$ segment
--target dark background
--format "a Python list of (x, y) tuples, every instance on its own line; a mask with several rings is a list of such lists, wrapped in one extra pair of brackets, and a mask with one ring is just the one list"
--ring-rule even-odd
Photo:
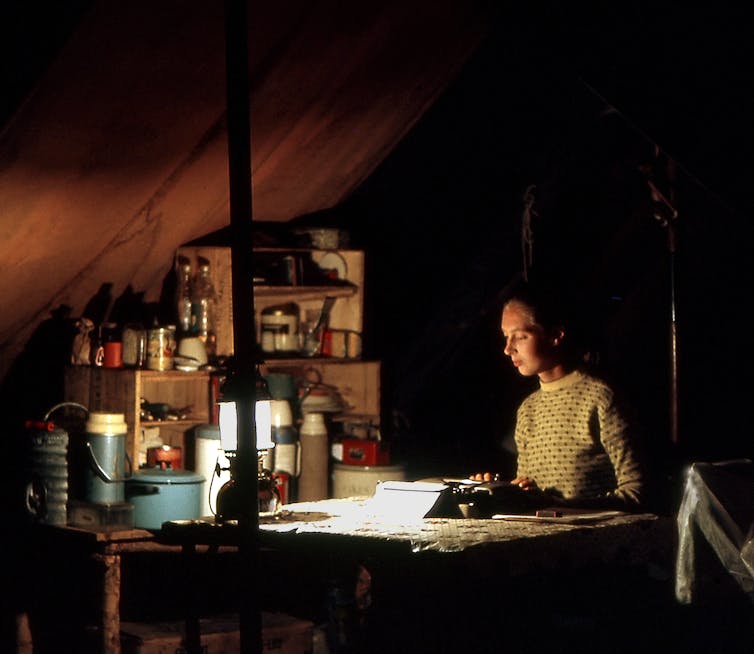
[[(751, 363), (746, 317), (751, 309), (751, 198), (745, 183), (751, 177), (751, 60), (743, 16), (726, 10), (625, 7), (610, 5), (611, 16), (566, 9), (502, 21), (447, 93), (350, 201), (334, 211), (301, 219), (343, 225), (368, 253), (366, 341), (370, 352), (385, 361), (384, 399), (393, 417), (389, 427), (394, 444), (418, 467), (464, 474), (471, 470), (511, 468), (513, 458), (501, 445), (512, 429), (515, 407), (533, 383), (521, 379), (504, 360), (498, 326), (501, 291), (524, 267), (521, 238), (525, 193), (533, 185), (533, 268), (578, 289), (600, 367), (630, 394), (639, 412), (661, 473), (675, 474), (686, 460), (751, 456), (748, 384), (745, 379)], [(676, 306), (679, 422), (676, 445), (670, 441), (671, 307)], [(650, 197), (648, 179), (661, 189), (679, 215), (671, 223), (678, 242), (671, 256), (668, 228), (659, 221), (671, 215)]]

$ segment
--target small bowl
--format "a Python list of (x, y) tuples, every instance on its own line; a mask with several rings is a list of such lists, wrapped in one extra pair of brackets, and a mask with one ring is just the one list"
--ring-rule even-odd
[(198, 368), (208, 363), (208, 358), (206, 348), (204, 342), (198, 337), (183, 338), (179, 341), (175, 359), (176, 366), (179, 365), (189, 366), (194, 365)]

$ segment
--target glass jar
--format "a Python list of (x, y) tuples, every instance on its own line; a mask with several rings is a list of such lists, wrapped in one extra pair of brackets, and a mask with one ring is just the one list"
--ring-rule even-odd
[(122, 352), (123, 366), (131, 368), (143, 368), (146, 363), (146, 346), (147, 334), (142, 324), (138, 323), (129, 323), (124, 326), (122, 334), (123, 349)]

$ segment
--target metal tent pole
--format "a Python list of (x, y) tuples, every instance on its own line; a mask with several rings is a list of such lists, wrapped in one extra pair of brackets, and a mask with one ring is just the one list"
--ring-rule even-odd
[[(254, 317), (253, 279), (251, 153), (248, 50), (247, 0), (225, 0), (227, 118), (231, 247), (233, 322), (235, 373), (241, 379), (249, 382), (248, 387), (254, 389), (256, 339)], [(254, 397), (250, 397), (248, 402), (237, 402), (238, 420), (238, 471), (237, 480), (244, 501), (239, 519), (241, 580), (246, 592), (239, 608), (241, 653), (262, 653), (262, 634), (260, 598), (256, 590), (258, 584), (259, 556), (256, 437), (254, 423)]]
[[(678, 340), (677, 305), (677, 286), (678, 212), (673, 201), (673, 188), (671, 184), (668, 198), (649, 177), (647, 181), (651, 197), (655, 205), (654, 216), (666, 230), (669, 259), (669, 299), (670, 303), (669, 312), (670, 323), (669, 328), (670, 372), (669, 412), (670, 422), (670, 438), (673, 445), (679, 445), (679, 387)], [(672, 183), (674, 173), (673, 164), (668, 163), (669, 177)]]

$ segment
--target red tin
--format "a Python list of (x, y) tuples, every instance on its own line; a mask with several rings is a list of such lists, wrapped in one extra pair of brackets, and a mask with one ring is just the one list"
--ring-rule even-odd
[(371, 439), (347, 439), (342, 439), (343, 456), (342, 463), (352, 465), (377, 466), (389, 465), (390, 459), (389, 444), (384, 441)]

